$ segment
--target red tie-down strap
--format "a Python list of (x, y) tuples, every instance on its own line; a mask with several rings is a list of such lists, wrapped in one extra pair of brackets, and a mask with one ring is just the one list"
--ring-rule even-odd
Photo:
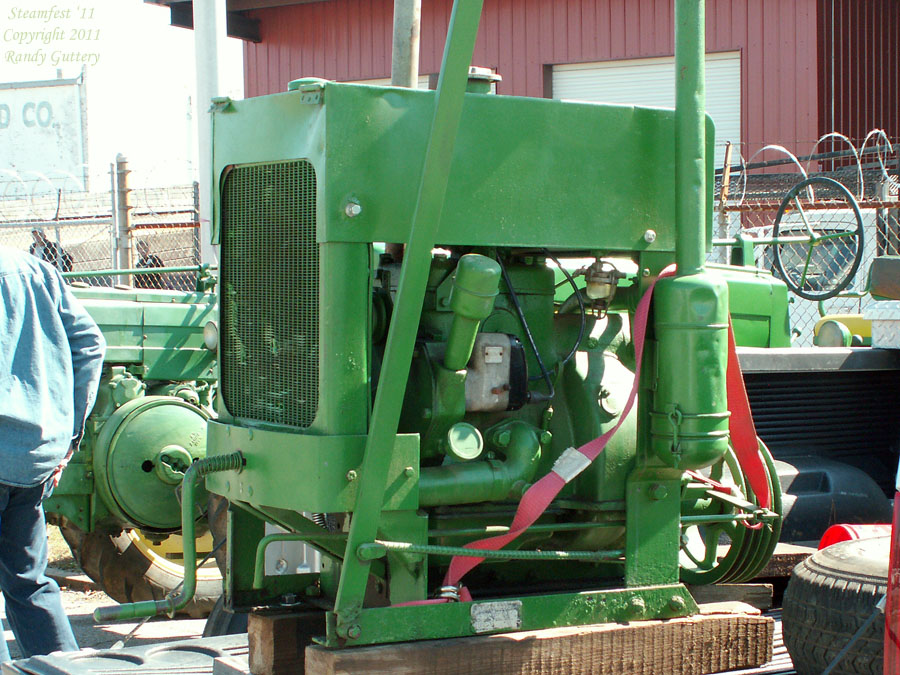
[[(640, 377), (640, 372), (652, 293), (658, 279), (675, 275), (675, 265), (670, 265), (662, 271), (656, 281), (651, 284), (637, 306), (633, 328), (636, 365), (634, 383), (617, 423), (607, 432), (577, 449), (569, 447), (556, 461), (551, 471), (531, 486), (522, 497), (508, 533), (467, 543), (464, 548), (488, 550), (498, 550), (518, 537), (539, 518), (564, 486), (589, 466), (602, 451), (624, 421), (635, 403)], [(738, 461), (761, 505), (767, 509), (770, 504), (770, 494), (766, 470), (759, 452), (748, 400), (737, 356), (733, 331), (729, 317), (729, 337), (726, 385), (730, 412), (729, 429)], [(459, 583), (467, 573), (482, 562), (485, 558), (472, 556), (456, 556), (452, 560), (443, 582), (444, 586), (460, 587), (460, 601), (471, 601), (471, 593)], [(446, 601), (440, 599), (407, 604), (417, 604)]]

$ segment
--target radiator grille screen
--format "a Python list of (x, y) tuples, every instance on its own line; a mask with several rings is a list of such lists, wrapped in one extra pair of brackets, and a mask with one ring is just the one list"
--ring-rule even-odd
[(306, 428), (314, 421), (318, 405), (318, 299), (319, 271), (316, 238), (316, 176), (313, 166), (305, 160), (239, 167), (228, 172), (222, 191), (222, 211), (220, 294), (220, 344), (221, 392), (228, 411), (235, 417)]

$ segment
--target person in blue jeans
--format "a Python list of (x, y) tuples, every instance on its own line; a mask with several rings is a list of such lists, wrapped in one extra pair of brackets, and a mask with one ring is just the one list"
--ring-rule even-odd
[[(47, 533), (41, 502), (50, 495), (72, 453), (76, 452), (97, 393), (106, 343), (97, 325), (65, 284), (57, 268), (27, 253), (0, 246), (0, 585), (8, 619), (21, 653), (26, 656), (79, 649), (61, 603), (58, 585), (45, 575), (47, 560)], [(0, 639), (0, 662), (11, 660), (5, 640)]]

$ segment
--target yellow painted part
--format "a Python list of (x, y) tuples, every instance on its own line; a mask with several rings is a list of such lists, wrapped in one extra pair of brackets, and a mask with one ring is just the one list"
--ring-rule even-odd
[[(164, 540), (156, 544), (139, 530), (131, 530), (126, 532), (137, 548), (148, 558), (177, 576), (183, 576), (183, 554), (182, 539), (180, 535), (170, 535)], [(210, 558), (197, 572), (197, 580), (214, 580), (220, 578), (220, 574), (214, 558)], [(213, 549), (212, 534), (208, 532), (203, 536), (197, 539), (196, 544), (198, 562)]]
[(863, 338), (871, 338), (871, 320), (866, 319), (860, 314), (834, 314), (824, 316), (815, 324), (814, 331), (814, 335), (818, 335), (821, 325), (825, 322), (831, 320), (839, 322), (846, 326), (852, 335), (858, 335)]

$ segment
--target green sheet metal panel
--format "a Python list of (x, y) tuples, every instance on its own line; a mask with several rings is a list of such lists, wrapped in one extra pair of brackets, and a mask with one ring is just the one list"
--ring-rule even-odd
[(727, 282), (729, 289), (729, 309), (734, 329), (737, 345), (744, 347), (790, 347), (791, 339), (788, 308), (789, 300), (786, 285), (767, 271), (751, 267), (738, 268), (710, 265), (708, 268), (711, 273), (719, 276)]
[[(674, 246), (674, 115), (673, 111), (487, 95), (467, 94), (437, 243), (482, 246), (539, 246), (630, 251), (672, 251)], [(313, 163), (325, 195), (318, 203), (319, 241), (407, 241), (434, 103), (433, 92), (327, 82), (317, 96), (298, 91), (227, 103), (214, 114), (215, 136), (214, 164), (217, 177), (229, 166), (303, 158)], [(347, 202), (357, 202), (362, 208), (357, 216), (347, 215)], [(714, 125), (707, 119), (708, 145), (712, 157)], [(649, 228), (658, 235), (651, 244), (643, 238)], [(712, 190), (712, 167), (710, 163), (708, 184)], [(709, 208), (707, 230), (711, 232), (711, 212)]]
[[(207, 428), (208, 456), (212, 457), (240, 447), (247, 464), (237, 477), (227, 473), (212, 473), (206, 478), (208, 489), (233, 501), (243, 501), (256, 506), (315, 512), (340, 512), (353, 510), (361, 480), (360, 470), (366, 440), (366, 436), (319, 436), (244, 428), (210, 421)], [(384, 504), (386, 510), (413, 510), (417, 508), (419, 491), (418, 480), (419, 454), (418, 435), (399, 434), (396, 439), (391, 459)]]

